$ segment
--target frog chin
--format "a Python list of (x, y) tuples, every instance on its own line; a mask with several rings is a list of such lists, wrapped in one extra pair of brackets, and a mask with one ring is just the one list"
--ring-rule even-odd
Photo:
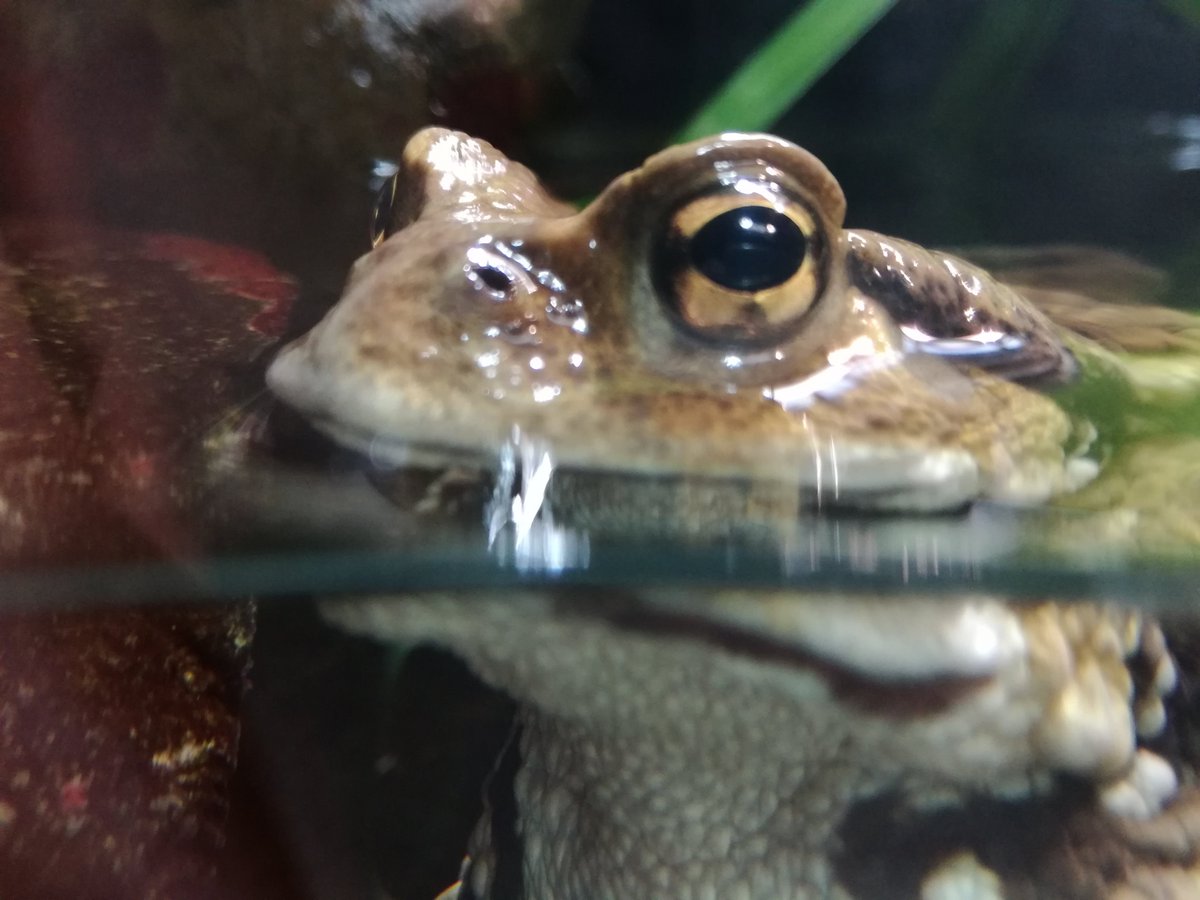
[[(496, 861), (511, 853), (536, 888), (521, 896), (660, 896), (661, 872), (672, 874), (672, 896), (850, 897), (858, 866), (896, 865), (936, 821), (935, 852), (921, 863), (922, 897), (1001, 897), (1000, 877), (977, 864), (978, 891), (939, 863), (946, 852), (1009, 844), (1036, 820), (1036, 840), (1069, 858), (1062, 883), (1073, 884), (1080, 851), (1129, 854), (1130, 846), (1155, 859), (1194, 859), (1194, 813), (1180, 813), (1179, 779), (1170, 763), (1138, 744), (1161, 735), (1168, 720), (1163, 702), (1178, 676), (1158, 626), (1133, 612), (1084, 604), (1014, 605), (983, 595), (866, 595), (691, 589), (555, 594), (513, 591), (487, 596), (453, 593), (347, 599), (323, 605), (326, 618), (350, 631), (380, 640), (441, 645), (463, 658), (479, 678), (516, 700), (519, 714), (503, 781), (507, 807), (492, 807), (474, 836), (465, 880), (476, 897), (494, 897)], [(1039, 846), (1013, 856), (1018, 883), (1043, 871)], [(1003, 809), (1037, 819), (989, 817), (981, 833), (968, 824), (982, 811)], [(885, 845), (867, 839), (881, 818), (887, 819)], [(1133, 893), (1087, 891), (1086, 896), (1123, 897)]]

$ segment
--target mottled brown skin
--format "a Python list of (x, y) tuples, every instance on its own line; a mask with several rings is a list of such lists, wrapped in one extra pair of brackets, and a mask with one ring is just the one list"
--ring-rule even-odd
[[(475, 831), (462, 881), (446, 898), (724, 897), (811, 900), (1120, 897), (1147, 883), (1176, 898), (1193, 881), (1200, 803), (1177, 790), (1176, 772), (1137, 743), (1161, 733), (1176, 669), (1156, 626), (1132, 612), (1085, 604), (1011, 606), (993, 597), (867, 597), (736, 590), (657, 591), (647, 588), (561, 600), (530, 592), (487, 597), (456, 593), (358, 599), (326, 608), (334, 622), (380, 639), (447, 646), (519, 703), (516, 774)], [(774, 137), (729, 135), (668, 150), (615, 182), (581, 213), (548, 198), (530, 173), (482, 143), (447, 131), (422, 131), (406, 148), (385, 240), (357, 263), (341, 301), (315, 330), (280, 353), (268, 376), (275, 391), (334, 439), (390, 465), (472, 463), (487, 468), (504, 448), (545, 450), (562, 469), (636, 477), (635, 494), (654, 477), (783, 482), (827, 505), (913, 509), (951, 508), (985, 496), (1038, 502), (1085, 482), (1095, 468), (1070, 456), (1071, 420), (1026, 381), (1070, 378), (1074, 343), (1020, 295), (964, 261), (879, 235), (842, 229), (844, 202), (836, 181), (812, 155)], [(697, 232), (687, 213), (697, 195), (753, 193), (773, 184), (813, 253), (788, 281), (730, 296), (727, 320), (703, 272), (656, 271), (656, 246)], [(975, 339), (1013, 339), (1008, 353), (955, 356)], [(688, 289), (708, 298), (694, 308)]]
[[(844, 201), (838, 184), (816, 158), (789, 143), (765, 136), (728, 135), (665, 151), (616, 181), (581, 213), (548, 197), (528, 170), (465, 135), (431, 129), (414, 136), (404, 154), (389, 239), (357, 262), (341, 301), (312, 332), (282, 352), (268, 373), (273, 390), (336, 439), (382, 460), (411, 461), (414, 450), (487, 461), (516, 429), (547, 442), (560, 466), (597, 470), (765, 478), (819, 491), (835, 464), (839, 470), (839, 502), (853, 506), (953, 507), (983, 495), (1035, 502), (1079, 484), (1091, 471), (1067, 456), (1072, 424), (1055, 404), (1012, 378), (1065, 376), (1072, 364), (1054, 326), (1021, 297), (966, 262), (866, 232), (842, 230)], [(656, 280), (654, 245), (672, 215), (699, 192), (716, 191), (731, 171), (776, 187), (812, 222), (818, 295), (797, 322), (743, 345), (687, 331)], [(1025, 344), (991, 373), (922, 352), (900, 329), (912, 324), (937, 339), (963, 337), (973, 328), (993, 328)], [(496, 264), (511, 271), (511, 290), (494, 292), (471, 273)]]

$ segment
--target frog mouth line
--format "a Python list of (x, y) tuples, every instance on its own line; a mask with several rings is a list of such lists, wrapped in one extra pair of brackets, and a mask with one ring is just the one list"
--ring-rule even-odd
[[(659, 470), (601, 468), (588, 464), (554, 463), (556, 478), (570, 477), (573, 486), (589, 481), (600, 486), (596, 491), (612, 491), (622, 483), (645, 495), (649, 485), (700, 486), (745, 491), (748, 487), (771, 488), (786, 498), (794, 512), (856, 512), (937, 514), (958, 513), (983, 496), (978, 465), (964, 452), (946, 449), (930, 451), (917, 448), (887, 447), (857, 448), (846, 443), (828, 442), (798, 447), (794, 471), (776, 476), (744, 475), (677, 469), (665, 458)], [(389, 484), (401, 482), (412, 471), (435, 473), (453, 469), (475, 472), (486, 478), (497, 472), (506, 453), (519, 450), (522, 441), (540, 445), (553, 459), (554, 445), (514, 431), (514, 436), (489, 453), (440, 441), (391, 438), (357, 429), (331, 417), (304, 414), (281, 401), (270, 417), (280, 425), (272, 445), (284, 451), (289, 460), (338, 472), (359, 471), (387, 494)]]
[(408, 469), (440, 470), (453, 467), (488, 469), (490, 460), (487, 454), (432, 443), (424, 445), (410, 441), (389, 441), (376, 435), (363, 436), (330, 418), (321, 418), (303, 414), (283, 401), (277, 401), (267, 414), (267, 430), (269, 434), (265, 450), (276, 458), (310, 467), (339, 472), (353, 471), (384, 479)]

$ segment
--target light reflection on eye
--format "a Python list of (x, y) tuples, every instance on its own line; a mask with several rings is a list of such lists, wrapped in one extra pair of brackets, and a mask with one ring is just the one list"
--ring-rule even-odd
[(771, 195), (778, 194), (780, 189), (778, 184), (745, 178), (740, 178), (732, 184), (732, 189), (737, 193), (748, 196), (756, 196), (771, 200), (778, 200)]

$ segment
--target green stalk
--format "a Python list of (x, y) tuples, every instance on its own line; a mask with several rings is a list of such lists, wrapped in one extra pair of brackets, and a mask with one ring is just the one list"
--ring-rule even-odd
[(1187, 19), (1195, 26), (1200, 26), (1200, 0), (1160, 0), (1162, 5), (1176, 14)]
[(756, 51), (677, 134), (676, 141), (682, 142), (729, 130), (755, 131), (767, 129), (877, 21), (894, 4), (896, 0), (809, 0)]
[(988, 143), (991, 129), (1003, 129), (1008, 117), (1017, 107), (1028, 82), (1049, 48), (1060, 35), (1076, 0), (990, 0), (982, 6), (974, 24), (961, 39), (961, 46), (931, 102), (932, 119), (935, 129), (958, 146)]

